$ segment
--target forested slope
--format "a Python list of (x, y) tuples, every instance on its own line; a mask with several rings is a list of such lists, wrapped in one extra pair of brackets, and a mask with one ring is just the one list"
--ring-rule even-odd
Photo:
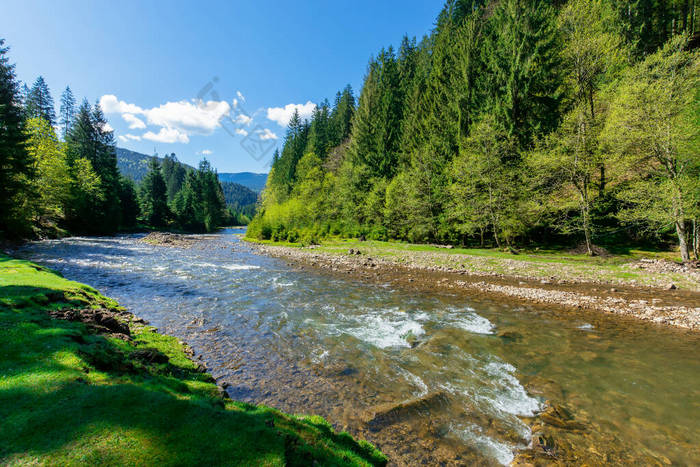
[(420, 40), (404, 37), (398, 49), (387, 47), (371, 58), (357, 103), (351, 88), (337, 94), (334, 103), (320, 102), (309, 122), (292, 117), (282, 151), (276, 154), (262, 198), (262, 209), (249, 227), (249, 236), (262, 239), (313, 241), (331, 235), (504, 247), (526, 244), (581, 245), (592, 253), (594, 243), (679, 244), (683, 260), (698, 255), (700, 207), (699, 92), (700, 58), (693, 46), (700, 19), (693, 1), (537, 0), (449, 0), (437, 19), (435, 29)]

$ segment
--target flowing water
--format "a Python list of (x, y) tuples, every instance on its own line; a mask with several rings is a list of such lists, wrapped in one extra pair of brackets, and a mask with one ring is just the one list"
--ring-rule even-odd
[[(562, 458), (614, 463), (700, 464), (700, 339), (691, 333), (594, 314), (568, 314), (548, 308), (525, 307), (467, 295), (427, 294), (379, 283), (368, 284), (327, 274), (298, 270), (277, 259), (257, 255), (234, 235), (242, 231), (229, 230), (205, 237), (189, 249), (154, 247), (140, 242), (140, 235), (105, 238), (75, 238), (31, 243), (16, 253), (62, 272), (66, 277), (92, 285), (163, 331), (188, 341), (218, 379), (229, 382), (228, 393), (235, 399), (269, 405), (288, 412), (323, 415), (337, 427), (376, 443), (397, 464), (507, 464), (532, 441), (532, 426), (548, 401), (566, 405), (582, 428), (560, 431), (553, 442)], [(564, 453), (564, 446), (576, 446), (577, 453)]]

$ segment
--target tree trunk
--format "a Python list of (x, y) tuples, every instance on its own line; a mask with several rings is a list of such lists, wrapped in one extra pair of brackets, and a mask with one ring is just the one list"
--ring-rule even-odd
[(493, 232), (495, 241), (498, 249), (500, 250), (501, 248), (501, 243), (495, 225), (494, 226), (494, 230)]
[(690, 254), (688, 242), (688, 238), (685, 221), (681, 219), (675, 222), (676, 229), (679, 240), (680, 252), (682, 261), (686, 262), (690, 260)]
[(588, 208), (583, 206), (582, 210), (584, 229), (585, 240), (586, 242), (587, 253), (589, 256), (593, 256), (592, 242), (591, 237), (590, 222)]
[(698, 219), (693, 219), (693, 253), (695, 256), (695, 261), (700, 261), (700, 222), (698, 222)]

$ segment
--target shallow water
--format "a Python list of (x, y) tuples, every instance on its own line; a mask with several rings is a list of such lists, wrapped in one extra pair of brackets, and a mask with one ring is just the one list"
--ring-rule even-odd
[[(31, 243), (16, 253), (62, 272), (66, 277), (92, 285), (155, 326), (190, 343), (218, 379), (229, 382), (229, 394), (236, 399), (270, 405), (289, 412), (320, 414), (337, 426), (375, 442), (397, 464), (507, 464), (531, 442), (530, 418), (539, 414), (547, 400), (566, 405), (587, 429), (560, 433), (558, 445), (575, 444), (582, 461), (700, 464), (700, 340), (695, 334), (594, 314), (571, 315), (548, 308), (518, 306), (466, 295), (426, 294), (378, 283), (369, 284), (325, 274), (297, 270), (280, 260), (256, 255), (230, 231), (208, 236), (190, 249), (155, 247), (139, 242), (140, 235), (105, 238), (77, 238)], [(414, 399), (399, 409), (389, 410), (392, 405)]]

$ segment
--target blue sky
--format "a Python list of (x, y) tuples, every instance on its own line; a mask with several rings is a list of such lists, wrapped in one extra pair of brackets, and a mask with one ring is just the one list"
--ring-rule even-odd
[(69, 84), (78, 99), (100, 100), (120, 146), (147, 154), (175, 152), (180, 160), (194, 165), (204, 154), (220, 172), (266, 172), (273, 148), (282, 144), (285, 121), (296, 105), (307, 114), (324, 97), (331, 101), (337, 91), (349, 83), (359, 93), (368, 59), (383, 46), (398, 45), (404, 33), (419, 38), (431, 30), (443, 1), (416, 0), (335, 2), (331, 1), (227, 1), (207, 2), (154, 0), (148, 1), (13, 1), (4, 1), (0, 18), (0, 37), (5, 38), (19, 79), (31, 84), (39, 74), (46, 79), (58, 108), (61, 91)]

